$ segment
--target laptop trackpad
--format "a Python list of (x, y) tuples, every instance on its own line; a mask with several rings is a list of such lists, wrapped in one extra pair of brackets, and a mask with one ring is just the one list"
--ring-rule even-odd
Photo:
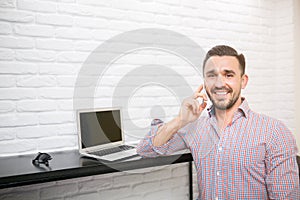
[(134, 156), (135, 155), (139, 155), (136, 153), (136, 149), (134, 148), (135, 149), (125, 150), (127, 151), (122, 151), (114, 153), (109, 154), (104, 156), (101, 156), (101, 160), (102, 159), (110, 161), (113, 161), (121, 159), (128, 157)]

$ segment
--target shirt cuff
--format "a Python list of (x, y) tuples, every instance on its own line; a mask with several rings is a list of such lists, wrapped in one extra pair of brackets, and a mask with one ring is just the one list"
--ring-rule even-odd
[(165, 124), (162, 120), (158, 119), (154, 119), (153, 121), (152, 119), (151, 126), (151, 137), (149, 143), (150, 141), (150, 145), (151, 145), (153, 150), (157, 153), (162, 155), (166, 153), (169, 147), (169, 144), (167, 143), (160, 146), (154, 146), (153, 143), (153, 138), (156, 136), (159, 129), (161, 127)]

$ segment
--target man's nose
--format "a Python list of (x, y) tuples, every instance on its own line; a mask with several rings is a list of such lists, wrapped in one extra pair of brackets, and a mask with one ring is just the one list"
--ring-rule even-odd
[(224, 86), (225, 85), (225, 81), (223, 76), (219, 75), (218, 75), (215, 83), (215, 87), (219, 87), (220, 88)]

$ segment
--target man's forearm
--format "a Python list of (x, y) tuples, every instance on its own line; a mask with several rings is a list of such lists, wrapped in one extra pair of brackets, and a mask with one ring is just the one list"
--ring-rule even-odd
[(153, 139), (153, 145), (156, 146), (160, 146), (167, 143), (172, 137), (176, 132), (184, 126), (179, 117), (177, 117), (175, 118), (169, 122), (160, 127), (156, 135)]

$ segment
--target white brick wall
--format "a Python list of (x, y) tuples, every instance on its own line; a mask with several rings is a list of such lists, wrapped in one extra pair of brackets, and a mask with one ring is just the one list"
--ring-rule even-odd
[(54, 182), (39, 184), (31, 186), (26, 186), (15, 188), (4, 189), (0, 190), (0, 199), (11, 200), (21, 199), (24, 200), (42, 199), (49, 200), (60, 199), (101, 200), (117, 200), (121, 199), (132, 200), (137, 200), (144, 199), (148, 200), (159, 199), (174, 199), (178, 200), (189, 199), (188, 173), (187, 164), (177, 164), (170, 166), (155, 167), (149, 170), (137, 170), (133, 172), (120, 172), (112, 174), (99, 175), (90, 177), (79, 178)]
[[(160, 28), (174, 31), (187, 36), (206, 50), (217, 44), (227, 44), (235, 47), (247, 57), (247, 72), (250, 78), (249, 84), (244, 93), (253, 109), (259, 112), (281, 119), (294, 131), (296, 126), (295, 116), (294, 37), (293, 0), (249, 0), (243, 1), (221, 0), (172, 0), (61, 0), (57, 1), (45, 0), (0, 0), (0, 156), (5, 156), (77, 148), (76, 125), (73, 108), (73, 93), (77, 75), (84, 62), (94, 49), (109, 39), (121, 33), (142, 28)], [(0, 191), (0, 199), (108, 199), (104, 197), (114, 194), (114, 198), (125, 199), (175, 199), (188, 199), (186, 165), (171, 166), (150, 174), (140, 172), (133, 175), (117, 174), (79, 179), (4, 190)], [(125, 55), (114, 62), (98, 84), (95, 93), (95, 107), (110, 106), (113, 90), (124, 76), (133, 69), (146, 64), (158, 64), (169, 67), (181, 74), (194, 89), (202, 80), (188, 63), (182, 61), (180, 57), (154, 50), (142, 50)], [(131, 119), (124, 119), (125, 122), (132, 121), (141, 127), (128, 131), (127, 140), (136, 143), (144, 134), (153, 115), (151, 107), (158, 105), (165, 109), (163, 117), (166, 121), (176, 114), (180, 103), (168, 90), (154, 86), (141, 88), (134, 93), (129, 109)], [(92, 85), (88, 76), (84, 87)], [(178, 87), (175, 82), (171, 87)]]

